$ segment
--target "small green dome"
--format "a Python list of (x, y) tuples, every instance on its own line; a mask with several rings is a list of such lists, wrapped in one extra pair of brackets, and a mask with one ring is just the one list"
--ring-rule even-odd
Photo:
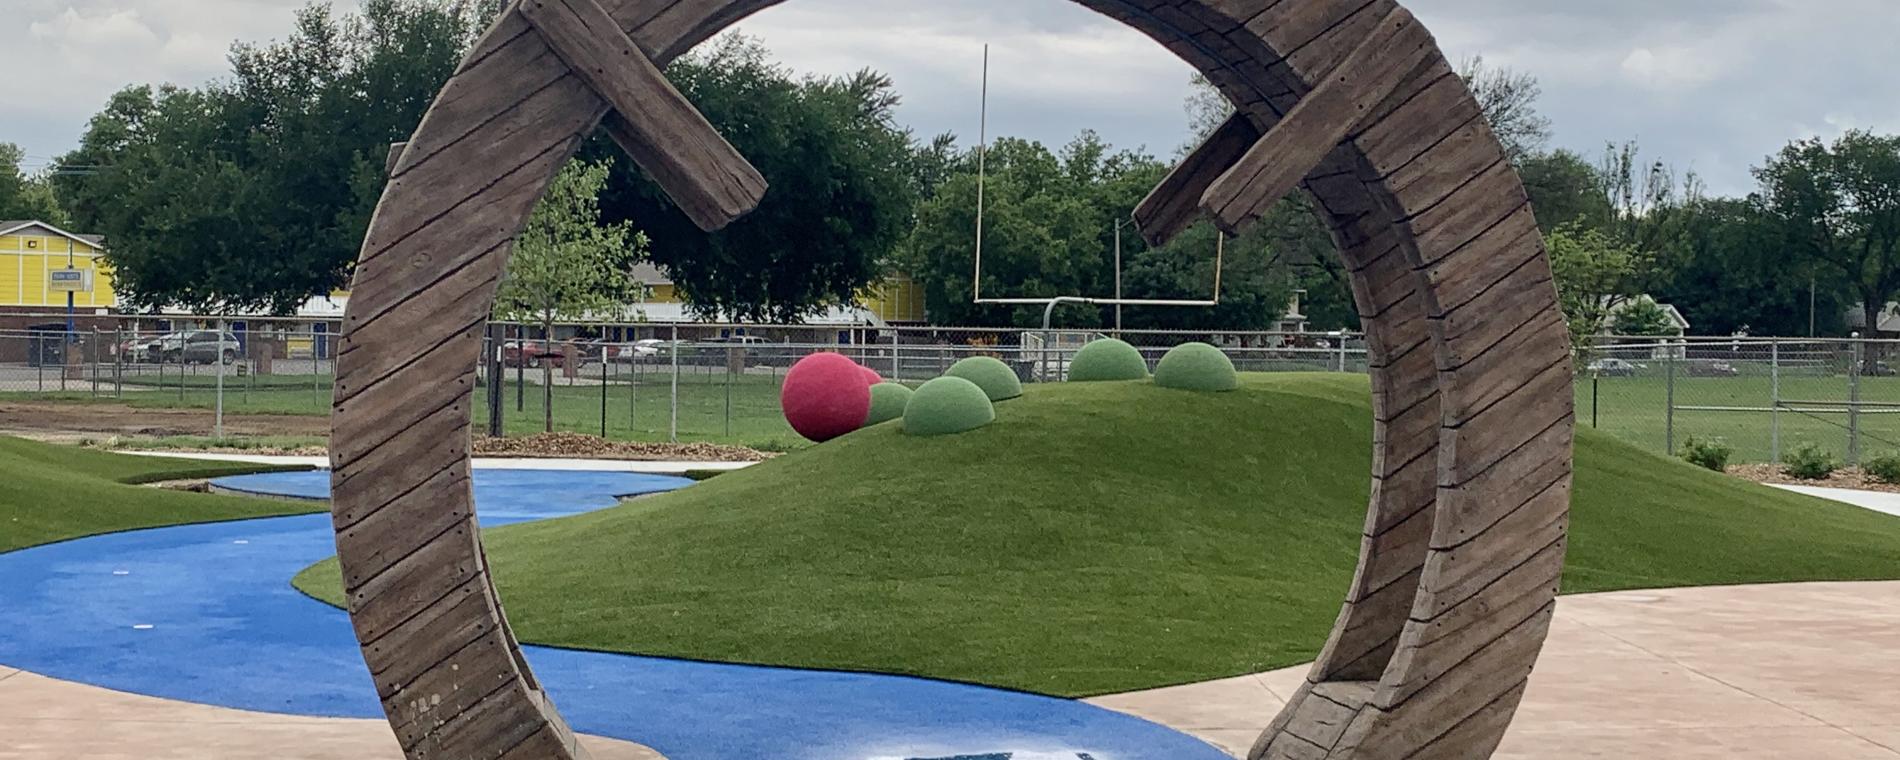
[(904, 414), (906, 407), (913, 395), (913, 391), (907, 386), (901, 384), (885, 382), (872, 386), (870, 413), (865, 423), (866, 427), (901, 418)]
[(990, 399), (976, 383), (959, 377), (942, 377), (927, 382), (912, 394), (903, 414), (903, 428), (906, 433), (921, 436), (939, 436), (966, 432), (987, 425), (995, 419), (995, 411)]
[(1185, 390), (1210, 392), (1229, 391), (1238, 389), (1238, 376), (1232, 361), (1219, 349), (1209, 344), (1194, 342), (1180, 345), (1169, 351), (1158, 364), (1154, 373), (1154, 382), (1161, 387)]
[(1068, 377), (1069, 382), (1106, 382), (1148, 379), (1149, 373), (1146, 361), (1137, 348), (1126, 342), (1114, 338), (1089, 342), (1076, 353), (1070, 363)]
[(961, 378), (974, 383), (983, 390), (991, 402), (1017, 398), (1023, 394), (1021, 382), (1013, 370), (1000, 360), (986, 356), (975, 356), (958, 361), (947, 371), (946, 376)]

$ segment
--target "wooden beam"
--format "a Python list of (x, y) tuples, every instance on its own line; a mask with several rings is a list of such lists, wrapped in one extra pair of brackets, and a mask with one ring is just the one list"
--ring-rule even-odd
[(408, 142), (393, 142), (390, 146), (386, 159), (386, 174), (390, 175), (394, 175), (397, 164), (403, 152), (407, 146)]
[(698, 226), (707, 231), (719, 229), (756, 208), (766, 189), (766, 181), (670, 83), (605, 9), (592, 0), (523, 0), (518, 10), (539, 32), (563, 61), (618, 112), (607, 121), (608, 132)]
[(1153, 246), (1163, 245), (1188, 227), (1201, 215), (1200, 202), (1208, 188), (1241, 159), (1263, 134), (1246, 115), (1237, 113), (1222, 124), (1164, 178), (1134, 211), (1134, 219), (1143, 237)]
[(1231, 234), (1237, 234), (1293, 189), (1328, 154), (1360, 126), (1370, 113), (1404, 81), (1406, 74), (1424, 62), (1437, 49), (1428, 32), (1403, 7), (1392, 12), (1276, 126), (1256, 142), (1236, 164), (1208, 187), (1199, 204), (1210, 213), (1217, 226)]

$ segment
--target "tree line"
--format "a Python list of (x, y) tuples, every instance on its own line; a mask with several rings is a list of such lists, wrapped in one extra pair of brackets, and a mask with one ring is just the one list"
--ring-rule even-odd
[[(133, 85), (115, 94), (50, 176), (26, 176), (17, 149), (0, 145), (0, 218), (47, 218), (108, 235), (120, 289), (134, 308), (177, 306), (208, 312), (292, 311), (309, 296), (343, 288), (383, 184), (387, 145), (406, 138), (462, 56), (499, 11), (499, 0), (368, 0), (352, 15), (307, 5), (282, 41), (233, 47), (230, 76), (198, 88)], [(729, 34), (668, 66), (667, 76), (766, 177), (773, 187), (757, 212), (712, 235), (701, 233), (608, 139), (588, 140), (529, 225), (504, 288), (503, 309), (529, 322), (638, 300), (627, 271), (642, 261), (663, 267), (693, 311), (708, 318), (787, 322), (852, 300), (871, 283), (902, 273), (922, 284), (931, 318), (939, 324), (1039, 325), (1042, 309), (973, 304), (979, 151), (950, 134), (921, 137), (895, 122), (899, 93), (889, 77), (869, 70), (833, 77), (802, 76), (775, 62), (757, 39)], [(1535, 78), (1472, 58), (1461, 70), (1532, 196), (1574, 337), (1668, 332), (1661, 303), (1674, 304), (1701, 334), (1844, 335), (1850, 308), (1869, 326), (1900, 293), (1900, 137), (1861, 132), (1793, 142), (1760, 161), (1751, 193), (1723, 198), (1630, 143), (1608, 144), (1597, 157), (1552, 147)], [(1313, 329), (1352, 329), (1359, 321), (1330, 237), (1301, 193), (1287, 199), (1249, 233), (1219, 245), (1212, 226), (1196, 226), (1165, 247), (1149, 248), (1125, 220), (1172, 163), (1144, 150), (1117, 148), (1086, 129), (1062, 147), (1003, 137), (983, 151), (983, 293), (998, 297), (1108, 296), (1166, 299), (1203, 299), (1214, 293), (1216, 250), (1224, 248), (1219, 308), (1124, 310), (1127, 328), (1270, 329), (1296, 290)], [(1187, 99), (1188, 118), (1205, 135), (1231, 107), (1202, 80)], [(1114, 309), (1066, 304), (1057, 313), (1063, 326), (1102, 327), (1117, 319)], [(575, 265), (607, 274), (575, 279)]]

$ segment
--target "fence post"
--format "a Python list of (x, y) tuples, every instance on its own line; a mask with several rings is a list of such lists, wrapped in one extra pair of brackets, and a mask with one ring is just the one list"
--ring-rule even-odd
[(92, 328), (92, 337), (89, 344), (90, 366), (88, 381), (91, 397), (97, 399), (99, 395), (99, 383), (102, 366), (99, 354), (99, 346), (101, 338), (101, 332), (95, 324)]
[(115, 361), (115, 398), (123, 399), (124, 351), (123, 347), (127, 344), (124, 338), (124, 329), (122, 325), (115, 327), (114, 357)]
[(489, 380), (485, 389), (488, 403), (488, 425), (490, 437), (499, 438), (504, 436), (503, 421), (505, 398), (505, 371), (501, 360), (503, 339), (505, 338), (505, 326), (492, 323), (488, 325), (485, 343), (486, 350), (484, 362)]
[(1849, 382), (1847, 466), (1852, 467), (1859, 465), (1860, 386), (1861, 367), (1864, 356), (1865, 342), (1856, 334), (1852, 346), (1853, 363), (1850, 367)]
[(1771, 361), (1771, 453), (1771, 461), (1777, 463), (1781, 461), (1781, 450), (1779, 417), (1781, 405), (1779, 359), (1779, 341), (1771, 341), (1770, 345)]
[[(728, 359), (725, 388), (724, 435), (729, 439), (732, 434), (732, 391), (734, 380), (734, 363)], [(731, 349), (739, 352), (740, 360), (739, 369), (743, 370), (744, 364), (745, 348), (741, 347), (737, 349)]]
[(671, 393), (669, 435), (669, 442), (678, 443), (679, 391), (680, 366), (679, 361), (679, 343), (677, 325), (672, 325), (671, 330)]
[(1665, 454), (1673, 456), (1676, 450), (1674, 444), (1675, 437), (1674, 420), (1676, 408), (1675, 397), (1676, 361), (1675, 351), (1683, 346), (1675, 343), (1667, 353), (1666, 364), (1666, 403), (1665, 426)]
[(1591, 426), (1593, 430), (1599, 427), (1599, 417), (1600, 393), (1599, 388), (1600, 378), (1600, 374), (1593, 374), (1591, 378)]
[(223, 441), (224, 395), (225, 363), (224, 358), (224, 339), (226, 332), (226, 322), (220, 318), (216, 323), (216, 335), (215, 342), (217, 354), (212, 359), (216, 366), (216, 386), (214, 408), (214, 440)]
[(608, 344), (606, 340), (607, 329), (603, 325), (601, 332), (600, 352), (601, 370), (600, 438), (607, 439), (607, 425), (609, 393), (609, 377), (610, 361)]

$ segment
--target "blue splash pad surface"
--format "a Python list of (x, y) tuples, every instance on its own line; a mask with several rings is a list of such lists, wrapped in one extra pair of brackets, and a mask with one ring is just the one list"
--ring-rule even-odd
[[(379, 718), (383, 715), (345, 613), (304, 596), (288, 584), (297, 571), (335, 552), (328, 516), (314, 515), (146, 530), (77, 540), (0, 555), (0, 663), (59, 679), (145, 695), (258, 711), (330, 717)], [(1076, 701), (914, 678), (707, 663), (527, 646), (526, 657), (576, 730), (647, 744), (673, 760), (715, 760), (771, 757), (792, 760), (895, 760), (966, 757), (1024, 760), (1228, 760), (1225, 754), (1199, 740), (1148, 722)], [(484, 527), (574, 515), (612, 506), (622, 497), (671, 490), (692, 484), (684, 478), (619, 473), (477, 470), (473, 487)], [(221, 489), (310, 499), (327, 497), (328, 472), (246, 475), (215, 482)]]

